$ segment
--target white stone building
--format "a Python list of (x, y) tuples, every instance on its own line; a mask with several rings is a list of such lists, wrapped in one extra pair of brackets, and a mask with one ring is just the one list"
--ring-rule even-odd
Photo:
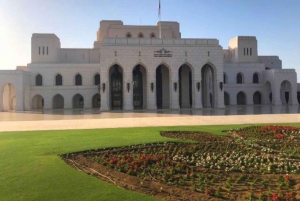
[[(280, 104), (298, 104), (297, 95), (297, 77), (294, 69), (282, 69), (281, 60), (276, 56), (259, 56), (256, 37), (250, 36), (238, 36), (229, 41), (228, 49), (222, 49), (217, 39), (182, 39), (178, 22), (160, 22), (155, 26), (133, 26), (123, 25), (123, 21), (101, 21), (96, 40), (93, 48), (76, 49), (62, 48), (60, 44), (60, 39), (54, 34), (33, 34), (31, 45), (31, 62), (26, 66), (19, 67), (15, 70), (0, 70), (0, 111), (15, 110), (55, 109), (72, 108), (99, 108), (103, 111), (112, 110), (154, 109), (205, 108), (209, 107), (218, 108), (223, 108), (227, 105)], [(161, 27), (162, 39), (158, 38), (159, 34), (159, 27)]]

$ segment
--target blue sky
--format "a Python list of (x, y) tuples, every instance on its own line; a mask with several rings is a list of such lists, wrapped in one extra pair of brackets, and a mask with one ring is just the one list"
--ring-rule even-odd
[[(54, 33), (60, 38), (62, 47), (69, 48), (91, 48), (96, 37), (96, 32), (99, 27), (99, 20), (122, 20), (124, 24), (135, 25), (143, 24), (154, 25), (158, 22), (158, 0), (35, 0), (0, 0), (0, 69), (14, 69), (18, 65), (25, 65), (30, 62), (31, 33)], [(225, 49), (230, 39), (238, 35), (256, 36), (258, 40), (258, 55), (277, 55), (283, 60), (283, 68), (295, 68), (298, 72), (298, 80), (300, 80), (300, 0), (161, 0), (162, 21), (179, 21), (181, 32), (183, 38), (217, 38)]]

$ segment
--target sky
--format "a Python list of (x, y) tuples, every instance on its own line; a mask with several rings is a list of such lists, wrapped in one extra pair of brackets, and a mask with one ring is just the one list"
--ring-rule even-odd
[[(18, 66), (27, 65), (31, 59), (31, 34), (36, 33), (55, 33), (60, 39), (62, 48), (92, 48), (96, 35), (101, 20), (122, 20), (125, 25), (156, 25), (158, 18), (158, 0), (0, 0), (0, 70), (9, 69), (14, 69)], [(161, 0), (161, 21), (179, 21), (182, 38), (217, 38), (223, 48), (227, 48), (229, 40), (236, 36), (256, 36), (258, 41), (258, 55), (278, 55), (282, 61), (284, 69), (294, 68), (298, 73), (298, 81), (300, 78), (300, 0)]]

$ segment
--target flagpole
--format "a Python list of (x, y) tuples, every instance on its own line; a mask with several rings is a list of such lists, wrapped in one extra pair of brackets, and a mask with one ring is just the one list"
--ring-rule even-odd
[(161, 23), (161, 5), (160, 0), (159, 1), (159, 37), (161, 40), (162, 36)]

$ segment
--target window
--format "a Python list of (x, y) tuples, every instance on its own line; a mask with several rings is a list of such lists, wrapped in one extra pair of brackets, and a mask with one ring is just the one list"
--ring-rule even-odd
[(250, 55), (252, 55), (252, 48), (250, 48)]
[(39, 74), (38, 74), (35, 79), (36, 85), (37, 86), (42, 86), (43, 84), (43, 80), (41, 75)]
[(117, 55), (117, 51), (114, 51), (115, 55), (116, 57)]
[(210, 51), (208, 51), (208, 58), (210, 55)]
[(55, 78), (55, 85), (57, 86), (61, 86), (62, 84), (62, 76), (59, 74), (57, 74)]
[(259, 78), (258, 73), (254, 73), (253, 76), (253, 83), (254, 83), (258, 84), (259, 82)]
[(82, 85), (82, 76), (79, 74), (78, 73), (75, 77), (75, 85), (78, 86)]
[(127, 34), (126, 32), (126, 38), (132, 38), (132, 34), (128, 32)]
[(249, 48), (247, 48), (247, 55), (249, 55)]
[(150, 38), (156, 38), (156, 37), (154, 33), (151, 33), (150, 36)]
[(240, 73), (238, 73), (237, 76), (236, 80), (237, 78), (237, 84), (242, 84), (243, 82), (243, 75)]
[(141, 56), (141, 51), (139, 51), (139, 56)]
[(100, 85), (100, 74), (97, 73), (94, 77), (94, 84), (96, 85)]
[(138, 38), (144, 38), (144, 37), (143, 33), (139, 33), (138, 36)]
[(187, 51), (185, 51), (185, 57), (187, 57)]
[(48, 45), (46, 49), (46, 53), (48, 56)]

